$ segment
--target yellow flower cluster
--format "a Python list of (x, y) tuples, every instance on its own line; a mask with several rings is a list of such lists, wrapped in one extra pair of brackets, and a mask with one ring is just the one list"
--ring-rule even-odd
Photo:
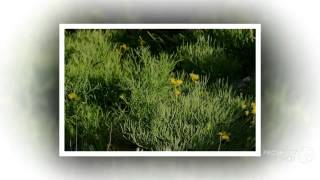
[[(245, 115), (248, 116), (249, 116), (250, 112), (248, 108), (247, 109), (247, 105), (245, 101), (243, 102), (242, 102), (241, 106), (242, 110), (244, 110)], [(257, 103), (253, 102), (251, 104), (251, 112), (254, 116), (256, 113), (256, 104)]]
[(70, 99), (71, 101), (74, 100), (78, 100), (81, 98), (79, 97), (78, 97), (76, 93), (72, 92), (68, 94), (69, 101)]
[[(175, 92), (174, 90), (175, 97), (176, 96), (180, 96), (181, 94), (181, 90), (180, 92), (179, 87), (183, 84), (183, 80), (179, 79), (172, 78), (171, 77), (170, 82), (174, 87)], [(195, 82), (199, 81), (200, 78), (198, 74), (192, 73), (189, 74), (189, 75), (192, 81)]]
[(191, 80), (195, 82), (199, 80), (199, 75), (198, 74), (190, 73), (189, 75), (191, 79)]
[(219, 135), (221, 140), (224, 141), (229, 142), (230, 140), (231, 133), (229, 133), (225, 131), (222, 131), (217, 134)]
[(183, 82), (183, 81), (179, 79), (171, 78), (170, 81), (173, 86), (174, 86), (174, 90), (176, 90), (174, 92), (175, 96), (180, 96), (181, 95), (181, 91), (179, 90), (179, 86), (181, 86)]
[(183, 82), (183, 81), (179, 79), (171, 78), (170, 81), (173, 86), (176, 87), (180, 86)]
[[(242, 110), (244, 110), (245, 117), (246, 115), (247, 117), (248, 115), (249, 119), (246, 119), (250, 121), (250, 123), (249, 127), (254, 127), (255, 125), (255, 121), (256, 107), (256, 103), (254, 102), (251, 103), (251, 106), (247, 105), (245, 101), (244, 101), (241, 106)], [(249, 118), (250, 113), (253, 115), (251, 116)]]
[(252, 110), (252, 114), (254, 114), (255, 116), (256, 112), (256, 103), (254, 102), (252, 103), (251, 104)]

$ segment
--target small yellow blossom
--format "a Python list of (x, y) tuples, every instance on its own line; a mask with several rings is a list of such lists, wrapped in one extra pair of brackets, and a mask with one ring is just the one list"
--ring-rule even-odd
[(179, 86), (184, 82), (181, 80), (176, 80), (176, 85)]
[(197, 74), (191, 73), (189, 74), (191, 79), (193, 80), (191, 81), (198, 81), (199, 79), (199, 75)]
[(220, 139), (225, 141), (228, 142), (230, 141), (230, 136), (231, 134), (225, 131), (222, 131), (217, 134), (220, 136)]
[(80, 98), (73, 92), (72, 92), (68, 94), (68, 98), (71, 100), (79, 100)]
[(180, 86), (183, 82), (182, 80), (171, 78), (170, 80), (172, 85), (174, 85), (176, 87)]
[(254, 101), (252, 104), (251, 102), (252, 110), (252, 114), (256, 114), (256, 103)]
[(245, 112), (246, 117), (247, 116), (249, 115), (249, 111), (247, 109)]
[(175, 96), (177, 96), (181, 95), (181, 91), (180, 91), (177, 89), (175, 89)]

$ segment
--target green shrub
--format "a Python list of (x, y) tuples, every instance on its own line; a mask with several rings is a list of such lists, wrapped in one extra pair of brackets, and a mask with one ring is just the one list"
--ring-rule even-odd
[[(138, 147), (144, 150), (157, 151), (169, 150), (182, 151), (209, 150), (213, 151), (222, 150), (254, 150), (255, 137), (254, 129), (255, 116), (251, 112), (250, 103), (254, 101), (254, 94), (239, 95), (234, 87), (227, 79), (238, 79), (243, 65), (238, 58), (232, 58), (228, 49), (215, 38), (214, 33), (210, 31), (178, 31), (165, 36), (161, 31), (134, 31), (134, 33), (122, 30), (76, 30), (78, 31), (66, 31), (65, 49), (65, 149), (71, 151), (77, 151), (134, 150)], [(139, 46), (139, 36), (145, 38), (146, 42), (143, 46)], [(128, 34), (128, 42), (124, 45), (123, 37)], [(157, 41), (163, 41), (157, 51), (156, 45)], [(189, 74), (193, 72), (196, 78), (192, 79)], [(233, 48), (245, 46), (235, 44)], [(166, 43), (171, 45), (166, 49)], [(185, 40), (188, 36), (191, 40)], [(245, 101), (246, 107), (242, 107)], [(173, 39), (176, 43), (172, 44)]]

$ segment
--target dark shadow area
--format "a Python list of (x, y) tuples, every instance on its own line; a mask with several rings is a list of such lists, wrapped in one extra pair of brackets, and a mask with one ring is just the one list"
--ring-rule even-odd
[(192, 30), (160, 29), (130, 29), (126, 30), (117, 30), (113, 39), (112, 39), (115, 43), (124, 44), (131, 48), (138, 48), (142, 46), (146, 46), (149, 47), (152, 55), (159, 55), (159, 53), (164, 52), (169, 54), (176, 51), (177, 47), (184, 43), (191, 42), (195, 42), (196, 38)]
[(122, 98), (130, 99), (130, 96), (131, 92), (120, 85), (118, 83), (119, 81), (115, 79), (108, 82), (102, 77), (92, 77), (90, 78), (89, 79), (89, 83), (95, 85), (97, 85), (96, 88), (87, 94), (88, 100), (87, 100), (89, 104), (95, 104), (102, 108), (104, 111), (111, 110), (115, 108), (125, 108), (125, 103)]

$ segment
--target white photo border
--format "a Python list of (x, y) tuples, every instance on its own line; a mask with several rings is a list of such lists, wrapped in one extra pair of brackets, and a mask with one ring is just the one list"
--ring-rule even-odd
[[(62, 157), (241, 157), (239, 156), (248, 157), (261, 157), (261, 24), (59, 24), (59, 156)], [(256, 124), (256, 147), (255, 151), (65, 151), (65, 127), (65, 123), (64, 116), (65, 118), (64, 85), (65, 79), (64, 73), (65, 73), (64, 69), (65, 61), (64, 56), (65, 50), (64, 35), (66, 29), (256, 29), (256, 35), (255, 43), (256, 53)]]

